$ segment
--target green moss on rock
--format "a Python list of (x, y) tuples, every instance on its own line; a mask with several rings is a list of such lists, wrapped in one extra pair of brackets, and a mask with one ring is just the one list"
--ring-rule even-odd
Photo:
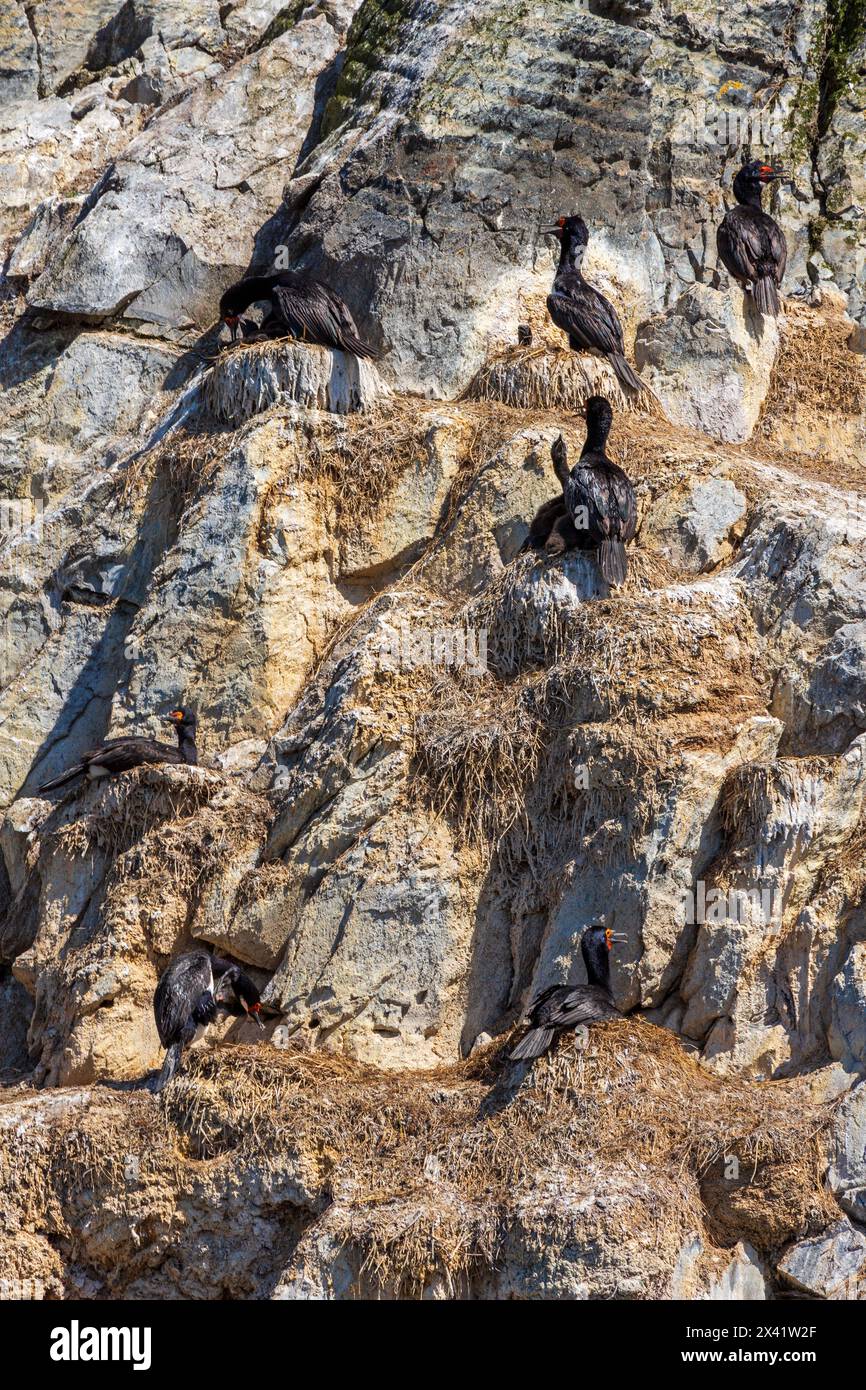
[(327, 105), (322, 122), (322, 133), (325, 137), (345, 120), (352, 106), (361, 95), (370, 76), (382, 66), (383, 59), (396, 50), (400, 31), (413, 9), (413, 0), (366, 0), (353, 19), (348, 33), (345, 60), (333, 95)]
[(259, 49), (264, 48), (296, 25), (304, 8), (309, 4), (311, 0), (292, 0), (292, 2), (281, 9), (273, 19), (256, 46)]

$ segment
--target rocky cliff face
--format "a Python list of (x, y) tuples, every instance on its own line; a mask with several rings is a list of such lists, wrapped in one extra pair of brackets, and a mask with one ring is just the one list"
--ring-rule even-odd
[[(791, 1286), (819, 1297), (856, 1297), (866, 1277), (864, 832), (866, 679), (864, 25), (858, 8), (810, 0), (755, 7), (494, 0), (476, 6), (397, 0), (165, 5), (160, 0), (0, 2), (3, 296), (0, 540), (0, 848), (0, 1155), (8, 1269), (52, 1295), (186, 1296), (757, 1297)], [(585, 554), (549, 563), (520, 552), (534, 510), (556, 491), (548, 451), (558, 432), (579, 451), (584, 400), (597, 390), (617, 408), (610, 450), (637, 484), (640, 518), (626, 586), (611, 593)], [(275, 1015), (265, 1044), (230, 1029), (230, 1046), (195, 1054), (160, 1102), (133, 1084), (160, 1059), (150, 999), (166, 962), (199, 939), (248, 964)], [(223, 287), (276, 261), (313, 271), (340, 290), (379, 356), (374, 366), (309, 344), (266, 343), (220, 352), (215, 309)], [(638, 1021), (607, 1024), (519, 1078), (501, 1062), (500, 1042), (538, 987), (583, 978), (578, 941), (600, 913), (629, 939), (613, 961), (613, 995)], [(793, 174), (773, 205), (789, 244), (784, 317), (759, 324), (717, 263), (714, 233), (743, 153), (771, 151)], [(544, 308), (554, 262), (542, 225), (578, 209), (592, 226), (586, 273), (617, 302), (630, 352), (659, 399), (628, 402), (606, 363), (567, 353)], [(152, 767), (46, 799), (36, 789), (107, 733), (156, 732), (159, 712), (181, 698), (198, 709), (204, 755), (199, 769)], [(533, 326), (533, 346), (516, 347), (518, 323)]]

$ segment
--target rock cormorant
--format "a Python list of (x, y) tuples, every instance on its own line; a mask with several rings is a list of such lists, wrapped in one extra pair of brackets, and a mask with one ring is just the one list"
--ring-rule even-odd
[(229, 325), (234, 342), (237, 338), (242, 312), (253, 303), (267, 300), (271, 307), (261, 329), (266, 336), (274, 336), (277, 329), (296, 338), (334, 349), (351, 352), (360, 358), (370, 358), (375, 355), (372, 349), (362, 341), (348, 306), (336, 292), (320, 281), (291, 271), (282, 271), (268, 276), (246, 278), (227, 289), (220, 300), (219, 312), (221, 319)]
[(196, 718), (194, 711), (185, 707), (178, 707), (165, 716), (166, 721), (175, 726), (178, 743), (176, 748), (149, 738), (130, 736), (107, 740), (83, 755), (79, 762), (60, 775), (42, 784), (37, 790), (42, 793), (61, 787), (82, 774), (92, 780), (116, 774), (150, 763), (197, 764), (197, 752), (195, 740)]
[(154, 1013), (160, 1041), (167, 1050), (160, 1074), (153, 1086), (154, 1093), (160, 1092), (174, 1076), (181, 1059), (183, 1048), (195, 1039), (199, 1029), (203, 1029), (222, 1012), (236, 1016), (249, 1015), (262, 1027), (260, 995), (254, 983), (241, 968), (202, 949), (181, 954), (169, 965), (160, 978), (154, 994)]
[(634, 537), (637, 521), (637, 506), (634, 488), (624, 471), (607, 457), (605, 448), (613, 417), (612, 407), (604, 397), (591, 396), (586, 405), (587, 434), (579, 462), (568, 472), (565, 442), (560, 435), (551, 451), (555, 469), (562, 484), (566, 515), (554, 522), (545, 546), (548, 555), (556, 555), (576, 544), (581, 548), (597, 548), (599, 568), (604, 579), (611, 586), (623, 584), (627, 572), (626, 543)]
[(547, 306), (553, 322), (567, 334), (571, 350), (596, 352), (607, 358), (621, 383), (637, 391), (649, 389), (625, 359), (622, 327), (615, 310), (608, 300), (584, 279), (581, 268), (588, 241), (588, 229), (581, 216), (561, 217), (555, 226), (547, 229), (548, 234), (556, 236), (560, 243), (560, 260)]
[(787, 244), (783, 233), (775, 220), (761, 209), (762, 187), (784, 177), (784, 173), (769, 164), (754, 160), (742, 167), (733, 181), (733, 191), (738, 205), (727, 212), (717, 232), (718, 254), (725, 267), (746, 293), (751, 293), (758, 310), (764, 315), (777, 316), (780, 310), (778, 291), (784, 275), (787, 258)]
[(614, 943), (624, 942), (626, 938), (613, 932), (601, 922), (587, 927), (581, 941), (581, 949), (589, 984), (576, 986), (560, 985), (547, 988), (533, 999), (527, 1014), (528, 1031), (509, 1054), (512, 1061), (524, 1061), (539, 1057), (548, 1050), (558, 1032), (575, 1029), (580, 1025), (620, 1016), (610, 993), (610, 978), (609, 953)]

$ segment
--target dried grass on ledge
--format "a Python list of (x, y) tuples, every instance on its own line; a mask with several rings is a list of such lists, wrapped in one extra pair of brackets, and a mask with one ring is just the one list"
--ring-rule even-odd
[(224, 1046), (190, 1053), (184, 1071), (162, 1096), (163, 1112), (195, 1160), (236, 1154), (239, 1162), (285, 1163), (294, 1154), (299, 1181), (328, 1208), (323, 1223), (355, 1259), (359, 1293), (366, 1279), (383, 1291), (417, 1297), (433, 1277), (445, 1278), (454, 1289), (496, 1266), (504, 1237), (521, 1210), (542, 1209), (546, 1174), (566, 1174), (572, 1197), (619, 1193), (600, 1216), (592, 1202), (556, 1202), (564, 1236), (578, 1241), (602, 1221), (606, 1240), (640, 1241), (643, 1227), (662, 1242), (668, 1273), (686, 1234), (729, 1219), (730, 1212), (710, 1179), (726, 1154), (739, 1158), (742, 1176), (740, 1194), (767, 1206), (766, 1239), (753, 1229), (749, 1235), (765, 1251), (826, 1222), (829, 1203), (822, 1189), (821, 1135), (833, 1112), (812, 1100), (807, 1079), (761, 1084), (712, 1076), (687, 1055), (673, 1035), (635, 1018), (592, 1027), (585, 1052), (569, 1034), (530, 1070), (514, 1095), (518, 1072), (503, 1061), (501, 1044), (493, 1044), (466, 1062), (428, 1072), (382, 1072), (338, 1055)]
[(336, 504), (337, 532), (343, 536), (356, 534), (378, 513), (383, 502), (408, 469), (422, 470), (428, 463), (427, 439), (433, 412), (430, 404), (411, 397), (393, 396), (376, 402), (362, 414), (323, 419), (309, 435), (311, 471), (314, 476), (328, 479), (332, 486)]
[(541, 346), (528, 348), (512, 346), (486, 363), (479, 369), (465, 393), (467, 399), (496, 401), (513, 408), (536, 410), (560, 410), (582, 414), (591, 395), (603, 395), (617, 412), (631, 411), (661, 416), (661, 409), (650, 392), (625, 391), (608, 361), (598, 357)]
[[(540, 833), (542, 817), (531, 810), (540, 797), (551, 809), (556, 803), (565, 751), (556, 742), (564, 732), (581, 725), (609, 730), (617, 723), (628, 731), (634, 746), (615, 750), (611, 787), (597, 783), (592, 794), (570, 801), (552, 821), (556, 841), (577, 829), (596, 832), (606, 819), (622, 827), (623, 844), (632, 849), (663, 798), (666, 777), (654, 776), (639, 753), (663, 736), (670, 747), (664, 764), (675, 763), (679, 744), (720, 740), (749, 714), (765, 709), (765, 694), (752, 667), (741, 608), (726, 616), (712, 591), (683, 585), (660, 591), (619, 591), (609, 598), (563, 606), (556, 602), (527, 603), (522, 587), (533, 567), (532, 557), (523, 557), (497, 575), (484, 592), (461, 611), (459, 621), (488, 630), (487, 676), (448, 671), (435, 681), (419, 680), (414, 690), (413, 749), (416, 776), (437, 812), (448, 816), (469, 842), (495, 849), (516, 826), (527, 844)], [(536, 846), (531, 856), (551, 862)], [(728, 646), (738, 627), (736, 650)]]
[(237, 428), (253, 417), (275, 406), (297, 406), (303, 409), (317, 409), (345, 415), (368, 409), (376, 398), (390, 394), (373, 364), (352, 354), (291, 338), (285, 338), (258, 343), (237, 345), (222, 352), (204, 376), (201, 387), (202, 406), (213, 419)]
[(113, 861), (115, 882), (134, 878), (140, 886), (138, 893), (158, 900), (164, 884), (188, 894), (222, 863), (239, 843), (245, 843), (258, 824), (263, 840), (270, 804), (255, 794), (202, 769), (173, 768), (170, 773), (156, 765), (137, 768), (112, 779), (100, 788), (94, 808), (54, 832), (52, 838), (63, 853), (71, 858), (103, 854)]
[(866, 359), (846, 346), (853, 325), (840, 311), (832, 308), (810, 308), (787, 299), (778, 357), (773, 367), (770, 384), (758, 429), (760, 433), (770, 436), (775, 419), (792, 414), (802, 422), (804, 405), (811, 403), (817, 421), (830, 412), (860, 418), (866, 411)]
[(415, 774), (437, 812), (452, 819), (469, 843), (495, 845), (522, 812), (526, 787), (535, 776), (545, 741), (545, 730), (535, 698), (534, 682), (502, 683), (491, 678), (461, 681), (455, 673), (446, 673), (423, 687), (423, 696), (417, 689), (413, 723), (413, 762)]
[(213, 478), (232, 437), (219, 429), (194, 432), (181, 428), (167, 435), (154, 448), (132, 457), (122, 476), (120, 502), (123, 507), (134, 501), (148, 483), (158, 481), (162, 484), (169, 500), (183, 504)]

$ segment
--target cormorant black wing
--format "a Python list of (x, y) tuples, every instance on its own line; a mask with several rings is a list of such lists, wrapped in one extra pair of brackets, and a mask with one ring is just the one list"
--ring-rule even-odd
[(557, 1029), (575, 1027), (579, 1024), (615, 1016), (618, 1012), (606, 992), (597, 985), (580, 985), (576, 986), (555, 986), (541, 994), (531, 1008), (529, 1017), (534, 1027), (547, 1027)]
[(277, 284), (272, 291), (273, 302), (293, 333), (297, 336), (322, 345), (352, 352), (359, 357), (373, 356), (371, 349), (361, 341), (357, 327), (346, 304), (330, 287), (318, 281), (298, 276), (289, 284)]
[(160, 978), (154, 996), (154, 1012), (158, 1034), (164, 1047), (183, 1038), (188, 1026), (195, 1017), (195, 1011), (200, 1008), (201, 995), (211, 991), (212, 979), (209, 956), (204, 952), (196, 951), (181, 956), (172, 962)]
[(181, 760), (179, 750), (175, 747), (146, 738), (131, 737), (108, 741), (87, 758), (88, 763), (100, 765), (113, 773), (125, 771), (147, 763), (175, 763)]
[(566, 490), (566, 503), (573, 518), (580, 507), (587, 507), (589, 532), (605, 538), (617, 539), (626, 542), (633, 538), (637, 522), (637, 508), (634, 490), (626, 474), (609, 460), (604, 459), (598, 464), (578, 463), (572, 471)]
[(738, 206), (727, 213), (717, 231), (717, 249), (724, 265), (735, 278), (755, 281), (762, 275), (771, 275), (777, 284), (781, 284), (787, 260), (787, 246), (784, 234), (772, 218), (756, 208)]
[(547, 300), (547, 306), (554, 323), (564, 331), (572, 341), (585, 349), (608, 353), (622, 354), (624, 350), (622, 328), (615, 309), (601, 293), (575, 277), (558, 277)]

